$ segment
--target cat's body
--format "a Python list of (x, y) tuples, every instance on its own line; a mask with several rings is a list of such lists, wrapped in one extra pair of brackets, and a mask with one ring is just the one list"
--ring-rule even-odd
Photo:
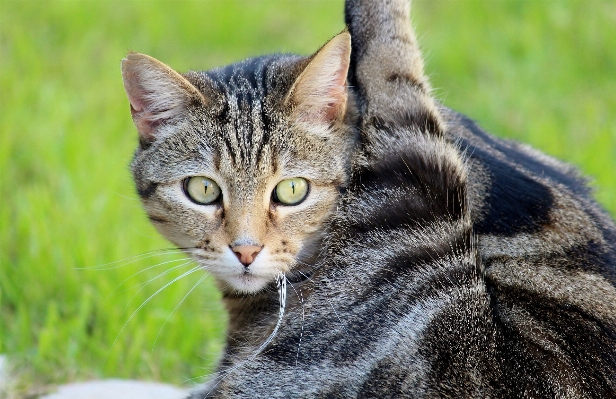
[[(148, 213), (162, 233), (192, 254), (220, 278), (230, 319), (228, 346), (216, 376), (190, 398), (219, 397), (253, 398), (346, 397), (616, 397), (616, 228), (608, 215), (592, 200), (584, 181), (573, 168), (527, 147), (491, 137), (466, 118), (437, 104), (431, 97), (415, 39), (408, 25), (408, 1), (347, 1), (346, 15), (353, 44), (348, 81), (353, 88), (348, 101), (339, 75), (349, 67), (348, 34), (340, 34), (309, 59), (273, 55), (208, 73), (192, 73), (180, 78), (143, 56), (129, 56), (123, 73), (142, 142), (132, 167)], [(180, 183), (194, 175), (212, 177), (221, 187), (223, 198), (199, 208), (187, 200)], [(311, 185), (304, 199), (291, 206), (281, 206), (271, 189), (294, 176), (305, 177)], [(286, 312), (271, 343), (255, 357), (256, 352), (278, 323), (279, 298), (273, 278), (281, 271), (288, 276)], [(258, 262), (279, 252), (300, 260), (294, 263), (282, 258), (270, 268)], [(246, 248), (257, 248), (249, 264), (243, 260)], [(237, 276), (243, 265), (246, 278)]]

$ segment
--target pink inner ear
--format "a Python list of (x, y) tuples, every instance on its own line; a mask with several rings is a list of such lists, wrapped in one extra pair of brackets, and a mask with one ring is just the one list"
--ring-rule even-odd
[(341, 109), (341, 104), (339, 103), (329, 103), (324, 113), (323, 114), (323, 122), (330, 123), (337, 119), (340, 113)]
[(328, 94), (330, 98), (334, 100), (329, 102), (327, 105), (325, 115), (326, 120), (324, 121), (329, 123), (335, 120), (344, 109), (346, 102), (346, 79), (348, 64), (343, 63), (336, 73)]
[(125, 59), (122, 63), (122, 71), (125, 90), (131, 107), (131, 113), (133, 117), (145, 109), (145, 104), (142, 100), (145, 94), (145, 92), (139, 81), (139, 75), (135, 63), (129, 62)]
[(296, 96), (296, 100), (299, 101), (298, 107), (299, 111), (298, 116), (303, 122), (310, 123), (322, 123), (329, 124), (339, 118), (345, 107), (346, 103), (346, 81), (347, 65), (343, 64), (336, 72), (324, 78), (320, 76), (318, 78), (323, 79), (317, 82), (321, 87), (314, 88), (312, 92), (308, 91), (308, 93), (302, 90), (303, 96)]
[(132, 93), (127, 93), (127, 94), (131, 108), (131, 113), (133, 116), (137, 113), (139, 113), (143, 111), (145, 107), (142, 101), (139, 100), (137, 96), (136, 96)]
[(293, 89), (293, 100), (297, 105), (295, 116), (298, 121), (309, 124), (329, 125), (341, 117), (345, 111), (347, 97), (346, 82), (346, 77), (349, 65), (350, 45), (350, 36), (346, 33), (342, 33), (331, 40), (317, 53), (300, 76)]
[(122, 73), (125, 90), (130, 103), (131, 115), (141, 137), (147, 140), (153, 140), (158, 133), (158, 126), (168, 123), (174, 123), (193, 99), (202, 98), (201, 93), (195, 88), (182, 76), (164, 64), (144, 54), (130, 53), (122, 61)]
[(141, 137), (147, 140), (151, 140), (154, 139), (153, 131), (156, 124), (152, 119), (152, 115), (146, 110), (146, 105), (142, 98), (144, 96), (144, 92), (138, 83), (133, 83), (127, 91), (127, 96), (129, 100), (131, 115), (134, 122)]

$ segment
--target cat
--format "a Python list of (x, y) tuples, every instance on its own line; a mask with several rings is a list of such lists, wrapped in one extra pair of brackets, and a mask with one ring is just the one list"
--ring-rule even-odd
[(158, 230), (217, 278), (230, 317), (227, 346), (216, 375), (189, 398), (504, 397), (616, 397), (616, 226), (607, 213), (594, 202), (584, 180), (574, 168), (529, 147), (490, 136), (468, 118), (443, 106), (433, 98), (409, 19), (410, 0), (346, 0), (345, 13), (347, 28), (311, 56), (275, 55), (255, 58), (212, 71), (181, 74), (147, 55), (131, 53), (122, 62), (123, 79), (140, 142), (132, 164), (133, 178), (147, 213)]

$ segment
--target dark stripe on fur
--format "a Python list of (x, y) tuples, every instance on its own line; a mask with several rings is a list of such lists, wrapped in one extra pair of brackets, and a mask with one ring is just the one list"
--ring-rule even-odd
[(408, 386), (412, 379), (407, 368), (409, 366), (402, 363), (401, 359), (397, 359), (393, 357), (387, 357), (375, 363), (371, 370), (365, 378), (363, 383), (359, 390), (357, 397), (359, 399), (371, 399), (381, 397), (383, 392), (403, 392), (408, 391)]
[(147, 199), (149, 198), (155, 193), (158, 186), (158, 183), (154, 182), (139, 182), (142, 183), (137, 186), (137, 192), (139, 196), (143, 199)]
[(420, 131), (430, 133), (431, 135), (439, 137), (443, 135), (441, 124), (437, 116), (427, 109), (422, 107), (394, 115), (390, 115), (391, 120), (389, 126), (389, 131), (393, 131), (398, 127), (414, 127), (419, 128)]
[[(364, 220), (357, 221), (369, 230), (376, 226), (397, 227), (402, 224), (413, 226), (425, 225), (428, 221), (441, 218), (458, 219), (462, 216), (465, 205), (464, 187), (455, 170), (444, 171), (417, 154), (397, 154), (360, 174), (355, 181), (355, 189), (360, 201), (364, 196), (366, 200), (386, 194), (388, 190), (401, 188), (410, 195), (403, 198), (398, 197), (384, 200), (390, 206), (383, 206), (366, 215)], [(363, 226), (357, 226), (360, 230)]]
[(503, 380), (504, 390), (511, 397), (533, 396), (538, 397), (563, 397), (562, 389), (569, 387), (593, 393), (593, 397), (611, 398), (616, 388), (616, 354), (613, 350), (615, 338), (613, 329), (603, 325), (597, 318), (570, 304), (556, 302), (546, 293), (542, 294), (526, 290), (521, 286), (501, 286), (492, 290), (494, 310), (500, 329), (497, 342), (498, 348), (503, 358), (502, 364), (508, 367), (504, 372), (507, 378)]
[(150, 215), (148, 213), (147, 217), (148, 215), (149, 220), (155, 223), (162, 223), (162, 224), (166, 223), (170, 223), (170, 220), (168, 220), (164, 218), (159, 217)]
[(553, 197), (548, 187), (517, 170), (488, 152), (470, 145), (462, 140), (463, 149), (466, 145), (471, 157), (478, 159), (487, 169), (490, 176), (490, 183), (484, 201), (484, 206), (481, 219), (475, 221), (475, 233), (480, 234), (488, 234), (504, 236), (511, 236), (521, 233), (534, 233), (539, 231), (545, 226), (550, 224), (550, 214), (554, 201)]
[(386, 79), (386, 81), (409, 85), (410, 86), (416, 86), (418, 89), (423, 90), (422, 84), (410, 74), (407, 73), (405, 74), (394, 73), (389, 75)]
[(152, 143), (153, 143), (152, 140), (148, 140), (144, 137), (140, 135), (139, 138), (139, 149), (142, 150), (146, 150), (151, 147)]
[(446, 308), (434, 317), (431, 322), (424, 330), (419, 352), (428, 362), (430, 368), (426, 376), (427, 388), (426, 397), (466, 397), (471, 398), (498, 397), (492, 393), (492, 387), (497, 385), (502, 376), (498, 367), (494, 360), (495, 356), (493, 334), (491, 333), (490, 314), (486, 306), (488, 299), (484, 292), (475, 292), (471, 291)]
[[(455, 113), (455, 120), (459, 125), (472, 133), (483, 144), (482, 148), (489, 147), (499, 152), (512, 163), (517, 164), (540, 176), (565, 186), (577, 195), (586, 197), (590, 195), (590, 190), (586, 184), (587, 180), (583, 178), (571, 167), (559, 169), (535, 158), (526, 153), (520, 148), (520, 144), (514, 142), (496, 138), (491, 136), (480, 128), (474, 121), (460, 114)], [(472, 152), (473, 148), (468, 151)]]

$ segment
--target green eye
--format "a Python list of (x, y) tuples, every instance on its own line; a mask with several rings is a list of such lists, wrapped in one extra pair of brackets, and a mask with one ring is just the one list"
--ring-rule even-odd
[(185, 180), (184, 185), (184, 190), (190, 199), (199, 204), (210, 204), (217, 201), (220, 198), (221, 192), (220, 188), (217, 183), (210, 179), (202, 176), (194, 176)]
[(274, 191), (274, 201), (279, 202), (285, 205), (295, 205), (300, 203), (307, 196), (308, 190), (308, 182), (302, 178), (293, 178), (284, 180), (278, 183)]

